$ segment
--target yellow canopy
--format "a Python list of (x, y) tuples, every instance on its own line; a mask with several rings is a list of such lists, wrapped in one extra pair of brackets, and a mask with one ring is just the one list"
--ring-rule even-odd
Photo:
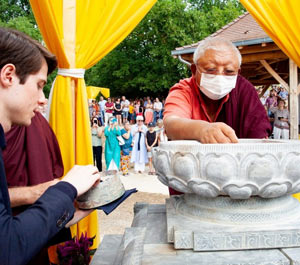
[(290, 58), (300, 67), (300, 19), (299, 15), (300, 5), (300, 0), (295, 0), (242, 0), (240, 1), (243, 5), (255, 19), (270, 37), (286, 55)]
[(99, 92), (106, 98), (110, 97), (110, 89), (106, 88), (91, 86), (87, 86), (87, 91), (88, 99), (95, 99), (99, 93)]
[[(84, 80), (84, 70), (91, 67), (107, 54), (123, 40), (135, 27), (152, 7), (157, 0), (96, 0), (92, 1), (80, 0), (30, 0), (34, 15), (48, 49), (57, 56), (59, 68), (68, 70), (59, 70), (58, 74), (51, 93), (52, 96), (50, 118), (49, 122), (57, 136), (63, 158), (65, 173), (72, 168), (74, 164), (84, 165), (93, 163), (86, 87)], [(99, 242), (97, 214), (96, 210), (72, 229), (73, 235), (87, 230), (89, 236), (97, 235), (93, 247), (97, 247)]]
[[(264, 30), (288, 57), (291, 58), (300, 68), (300, 18), (298, 13), (300, 9), (300, 0), (294, 0), (241, 0), (241, 2), (244, 6), (249, 12), (256, 20)], [(293, 196), (299, 200), (300, 200), (300, 193), (298, 193)]]

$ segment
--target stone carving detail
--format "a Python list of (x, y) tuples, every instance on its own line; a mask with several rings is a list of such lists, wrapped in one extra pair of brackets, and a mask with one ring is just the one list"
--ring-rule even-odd
[(299, 234), (294, 231), (277, 233), (265, 231), (266, 232), (260, 231), (259, 233), (249, 232), (240, 232), (233, 235), (229, 233), (219, 233), (218, 235), (210, 233), (194, 233), (194, 250), (198, 251), (230, 250), (249, 249), (260, 249), (286, 247), (294, 247), (298, 245), (300, 239)]
[(238, 144), (221, 144), (217, 145), (209, 144), (205, 145), (195, 141), (173, 141), (161, 144), (161, 146), (153, 151), (154, 157), (154, 165), (159, 178), (164, 184), (184, 193), (194, 193), (202, 197), (213, 198), (222, 195), (227, 195), (234, 199), (247, 199), (253, 196), (259, 196), (263, 198), (272, 198), (295, 193), (300, 192), (300, 141), (254, 140), (240, 140)]
[(174, 234), (174, 239), (175, 237), (174, 243), (174, 247), (178, 249), (189, 249), (193, 248), (193, 234), (192, 232), (184, 231), (175, 231)]

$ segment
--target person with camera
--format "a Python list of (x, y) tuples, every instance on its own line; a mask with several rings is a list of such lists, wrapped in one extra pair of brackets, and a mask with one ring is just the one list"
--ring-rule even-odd
[(289, 111), (286, 107), (285, 109), (285, 102), (283, 99), (279, 98), (278, 101), (278, 106), (274, 108), (271, 108), (272, 113), (274, 113), (274, 127), (273, 131), (274, 139), (289, 139), (289, 130), (290, 124), (289, 126), (290, 116)]
[(121, 135), (121, 131), (116, 118), (114, 117), (110, 117), (108, 121), (108, 125), (105, 128), (105, 129), (104, 133), (106, 138), (105, 145), (105, 154), (106, 170), (119, 170), (120, 166), (120, 151), (121, 151), (118, 139), (119, 138), (117, 137)]
[(94, 163), (97, 167), (100, 172), (102, 171), (102, 139), (101, 139), (103, 132), (101, 127), (99, 124), (99, 120), (95, 117), (93, 117), (91, 122), (92, 124), (91, 123), (92, 129), (91, 127), (92, 141), (93, 153)]

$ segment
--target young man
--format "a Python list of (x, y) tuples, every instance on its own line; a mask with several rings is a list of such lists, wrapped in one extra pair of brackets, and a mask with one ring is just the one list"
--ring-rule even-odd
[(55, 57), (41, 45), (24, 34), (13, 30), (0, 28), (0, 228), (0, 260), (3, 265), (11, 264), (15, 265), (25, 264), (57, 233), (65, 226), (76, 223), (79, 218), (86, 215), (79, 211), (74, 216), (75, 210), (73, 202), (75, 198), (90, 189), (99, 179), (98, 170), (93, 166), (76, 166), (68, 172), (64, 179), (46, 190), (44, 194), (28, 209), (21, 214), (14, 217), (12, 216), (2, 156), (2, 151), (6, 146), (4, 135), (14, 124), (29, 126), (38, 109), (45, 101), (43, 88), (47, 80), (47, 75), (55, 69), (57, 64)]

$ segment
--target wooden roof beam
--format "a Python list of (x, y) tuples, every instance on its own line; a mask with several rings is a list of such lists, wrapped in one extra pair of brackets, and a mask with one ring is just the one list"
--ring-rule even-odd
[(249, 79), (249, 80), (252, 84), (256, 86), (263, 85), (269, 85), (274, 84), (274, 82), (269, 80), (261, 80)]
[(256, 61), (265, 60), (273, 59), (284, 58), (289, 58), (281, 51), (276, 51), (274, 52), (269, 52), (253, 54), (243, 55), (242, 58), (243, 63), (256, 62)]
[(259, 45), (245, 46), (240, 46), (239, 49), (241, 54), (244, 55), (249, 54), (260, 53), (272, 51), (280, 51), (280, 48), (274, 43), (264, 46)]
[(261, 63), (272, 76), (273, 77), (285, 88), (286, 88), (288, 92), (289, 90), (289, 85), (279, 76), (267, 62), (268, 61), (262, 60), (260, 60)]

